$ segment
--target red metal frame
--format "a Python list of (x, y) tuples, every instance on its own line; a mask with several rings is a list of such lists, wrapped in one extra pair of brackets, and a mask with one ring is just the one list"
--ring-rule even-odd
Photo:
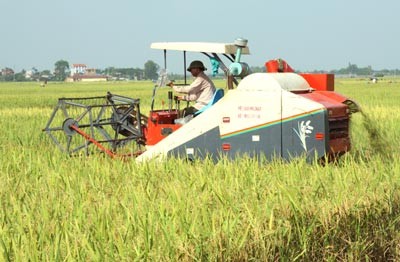
[(313, 89), (320, 91), (334, 91), (334, 75), (332, 74), (318, 74), (300, 73), (299, 75), (303, 77), (309, 84)]
[(147, 127), (144, 127), (143, 132), (146, 140), (146, 144), (151, 146), (156, 144), (167, 136), (171, 133), (180, 128), (182, 126), (179, 124), (175, 124), (174, 121), (175, 119), (179, 118), (179, 110), (158, 110), (150, 112), (150, 116), (148, 120)]
[(76, 131), (79, 135), (83, 136), (86, 140), (90, 142), (100, 149), (100, 151), (104, 152), (105, 153), (113, 159), (117, 158), (118, 157), (122, 158), (131, 157), (133, 156), (136, 157), (142, 153), (144, 153), (140, 151), (132, 154), (126, 154), (120, 155), (122, 154), (116, 154), (102, 145), (102, 144), (93, 138), (88, 134), (86, 133), (81, 129), (74, 125), (71, 125), (68, 127)]

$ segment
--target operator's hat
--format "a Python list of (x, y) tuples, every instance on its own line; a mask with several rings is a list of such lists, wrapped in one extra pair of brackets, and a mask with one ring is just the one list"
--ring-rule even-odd
[(199, 68), (203, 71), (207, 70), (207, 68), (205, 68), (202, 62), (198, 60), (194, 60), (194, 62), (193, 60), (187, 70), (188, 71), (189, 71), (190, 73), (191, 69), (195, 68)]

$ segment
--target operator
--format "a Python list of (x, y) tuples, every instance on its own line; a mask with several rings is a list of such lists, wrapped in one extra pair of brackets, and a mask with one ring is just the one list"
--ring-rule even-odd
[(187, 107), (183, 111), (183, 117), (193, 114), (208, 104), (212, 98), (216, 90), (214, 84), (204, 72), (206, 69), (201, 61), (195, 60), (191, 62), (191, 63), (187, 71), (191, 72), (192, 76), (194, 77), (194, 81), (190, 85), (186, 86), (174, 86), (171, 81), (168, 85), (171, 87), (177, 92), (186, 94), (187, 95), (178, 96), (178, 100), (192, 101), (196, 101), (195, 105)]

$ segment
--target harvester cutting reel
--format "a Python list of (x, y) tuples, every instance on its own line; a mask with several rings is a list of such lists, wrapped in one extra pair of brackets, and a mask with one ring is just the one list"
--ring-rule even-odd
[[(112, 94), (109, 91), (106, 96), (78, 98), (60, 98), (57, 105), (53, 111), (43, 131), (47, 133), (60, 150), (71, 155), (76, 155), (83, 150), (86, 154), (90, 154), (92, 149), (96, 147), (113, 158), (118, 155), (137, 155), (141, 153), (141, 148), (145, 143), (144, 139), (143, 128), (147, 123), (147, 117), (140, 113), (140, 100)], [(123, 148), (124, 152), (119, 152)]]

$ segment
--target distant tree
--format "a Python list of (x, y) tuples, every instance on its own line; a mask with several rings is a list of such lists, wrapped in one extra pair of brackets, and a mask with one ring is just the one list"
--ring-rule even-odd
[[(104, 74), (108, 76), (110, 76), (116, 79), (128, 79), (130, 80), (135, 79), (139, 79), (138, 75), (141, 75), (136, 72), (141, 71), (143, 72), (143, 69), (133, 68), (119, 68), (109, 67), (107, 68), (99, 71), (100, 74)], [(143, 78), (143, 76), (139, 77), (142, 78)]]
[(350, 62), (347, 68), (348, 73), (352, 75), (357, 73), (358, 69), (358, 66), (356, 64), (352, 64)]
[(250, 69), (252, 73), (262, 72), (266, 72), (266, 70), (265, 66), (252, 66)]
[(159, 69), (160, 68), (158, 64), (151, 60), (149, 60), (145, 63), (144, 68), (144, 75), (145, 79), (149, 79), (153, 80), (158, 78), (158, 73), (157, 73)]
[(39, 71), (36, 67), (32, 67), (31, 72), (32, 70), (31, 80), (38, 80), (40, 76), (40, 72)]
[(109, 76), (113, 76), (113, 75), (115, 72), (115, 68), (113, 67), (108, 67), (104, 69), (101, 73), (106, 75)]
[(54, 72), (55, 80), (60, 81), (64, 81), (67, 76), (68, 76), (69, 70), (69, 64), (67, 61), (63, 60), (60, 60), (55, 63), (55, 68)]
[(6, 67), (1, 70), (1, 81), (14, 81), (14, 75), (15, 73), (13, 69)]
[(44, 79), (51, 80), (53, 75), (52, 74), (50, 70), (45, 70), (41, 71), (39, 75), (38, 80), (43, 81)]
[(357, 75), (362, 75), (366, 76), (370, 75), (368, 76), (372, 75), (372, 71), (373, 71), (371, 66), (367, 66), (369, 67), (359, 68), (358, 68), (357, 72), (356, 70)]
[(27, 71), (23, 70), (21, 72), (14, 74), (14, 81), (20, 82), (25, 81), (26, 81), (26, 77), (25, 76), (26, 72)]
[(144, 70), (139, 68), (135, 68), (134, 75), (134, 79), (138, 80), (142, 80), (144, 77)]

